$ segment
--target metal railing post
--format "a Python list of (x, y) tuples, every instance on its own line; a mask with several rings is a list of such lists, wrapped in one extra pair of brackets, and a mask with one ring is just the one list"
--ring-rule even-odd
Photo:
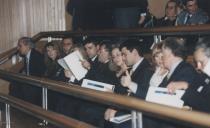
[(135, 111), (131, 111), (132, 120), (131, 118), (132, 126), (132, 128), (137, 128), (137, 124), (136, 126), (137, 123), (136, 118), (137, 113), (136, 115), (137, 112)]
[(11, 128), (10, 114), (10, 105), (9, 104), (5, 104), (6, 110), (6, 128)]
[[(44, 88), (43, 86), (42, 91), (42, 108), (46, 110), (48, 110), (48, 99), (47, 92), (48, 92), (47, 88)], [(43, 120), (43, 124), (41, 125), (45, 125), (44, 126), (48, 124), (49, 123), (45, 120)]]

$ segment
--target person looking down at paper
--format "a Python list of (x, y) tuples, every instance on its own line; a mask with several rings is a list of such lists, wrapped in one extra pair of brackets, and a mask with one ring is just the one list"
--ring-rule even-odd
[(155, 69), (154, 69), (155, 71), (150, 80), (150, 86), (156, 87), (160, 85), (160, 84), (166, 76), (168, 74), (168, 70), (164, 67), (162, 58), (163, 56), (162, 51), (162, 47), (163, 43), (160, 42), (160, 43), (155, 44), (152, 50), (152, 62)]
[(192, 65), (188, 64), (190, 63), (185, 62), (185, 42), (183, 39), (174, 37), (167, 37), (163, 42), (162, 52), (163, 54), (163, 64), (165, 68), (169, 70), (169, 72), (160, 85), (160, 87), (167, 87), (169, 92), (172, 93), (176, 91), (174, 90), (181, 89), (187, 89), (189, 85), (192, 85), (193, 81), (194, 81), (196, 76), (196, 72)]
[(74, 47), (74, 41), (72, 37), (67, 37), (69, 38), (63, 38), (62, 42), (60, 43), (62, 44), (61, 57), (64, 57), (72, 52)]
[(199, 75), (197, 76), (196, 80), (193, 84), (193, 86), (188, 88), (182, 98), (186, 105), (188, 105), (193, 108), (191, 109), (199, 110), (201, 111), (210, 113), (210, 101), (209, 103), (210, 95), (210, 39), (209, 37), (205, 37), (205, 38), (200, 39), (197, 44), (196, 49), (194, 53), (194, 57), (197, 67), (197, 69), (201, 71)]

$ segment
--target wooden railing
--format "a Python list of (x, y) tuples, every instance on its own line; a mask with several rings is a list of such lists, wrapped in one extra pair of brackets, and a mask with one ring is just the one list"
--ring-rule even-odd
[(4, 103), (6, 103), (10, 105), (15, 108), (24, 112), (40, 119), (46, 120), (53, 124), (57, 126), (59, 126), (63, 128), (94, 128), (94, 126), (76, 120), (62, 115), (60, 114), (54, 113), (56, 112), (47, 111), (43, 109), (42, 108), (32, 104), (19, 99), (12, 96), (10, 96), (0, 93), (0, 101)]
[(110, 29), (106, 30), (88, 31), (74, 31), (76, 32), (70, 31), (57, 31), (45, 32), (41, 32), (34, 36), (33, 39), (34, 41), (38, 41), (43, 38), (51, 37), (56, 38), (60, 38), (73, 36), (77, 37), (84, 36), (103, 37), (114, 37), (121, 36), (119, 37), (127, 36), (125, 37), (136, 36), (145, 36), (164, 35), (172, 36), (177, 35), (177, 36), (190, 35), (209, 35), (210, 33), (210, 25), (208, 24), (206, 25), (202, 24), (204, 25), (185, 26), (168, 27), (154, 28), (146, 28), (128, 29)]
[(10, 81), (14, 81), (23, 82), (32, 85), (40, 87), (48, 88), (48, 89), (63, 93), (79, 98), (108, 105), (116, 106), (124, 109), (135, 110), (142, 112), (145, 114), (148, 114), (157, 118), (161, 118), (174, 120), (186, 123), (189, 123), (189, 125), (193, 125), (205, 127), (210, 127), (210, 115), (204, 113), (192, 111), (188, 111), (184, 110), (157, 104), (146, 102), (142, 100), (125, 96), (109, 93), (95, 91), (93, 90), (82, 88), (76, 85), (68, 84), (62, 82), (58, 82), (50, 80), (42, 79), (35, 77), (30, 77), (23, 75), (0, 70), (0, 77), (3, 79)]
[[(0, 78), (10, 81), (17, 81), (27, 83), (31, 85), (36, 86), (42, 87), (76, 97), (108, 105), (116, 106), (124, 109), (135, 110), (143, 112), (144, 114), (148, 114), (157, 118), (161, 118), (174, 120), (186, 123), (189, 123), (189, 125), (193, 125), (205, 127), (210, 127), (210, 115), (204, 113), (184, 110), (157, 104), (146, 102), (142, 100), (134, 98), (108, 93), (100, 92), (82, 88), (76, 85), (70, 85), (65, 83), (48, 80), (41, 78), (24, 76), (24, 75), (13, 73), (15, 72), (9, 72), (4, 70), (0, 70)], [(69, 32), (65, 31), (53, 32), (42, 32), (33, 37), (33, 41), (38, 41), (43, 38), (51, 37), (56, 38), (60, 38), (72, 36), (93, 36), (97, 37), (101, 36), (103, 37), (118, 36), (135, 36), (170, 35), (176, 35), (180, 36), (185, 35), (210, 35), (210, 25), (200, 25), (198, 26), (189, 26), (167, 27), (163, 28), (143, 29), (132, 29), (110, 30), (93, 31), (77, 32)], [(11, 103), (14, 101), (10, 101), (13, 97), (8, 96), (1, 94), (0, 99), (8, 103), (14, 106), (19, 106), (19, 100), (15, 99), (18, 102)], [(11, 57), (16, 52), (16, 48), (9, 51), (4, 53), (5, 54), (0, 55), (0, 62), (6, 59)], [(34, 110), (27, 109), (27, 111), (32, 111)], [(21, 104), (24, 101), (20, 101)], [(11, 70), (16, 69), (15, 67)], [(62, 121), (58, 123), (63, 123)]]

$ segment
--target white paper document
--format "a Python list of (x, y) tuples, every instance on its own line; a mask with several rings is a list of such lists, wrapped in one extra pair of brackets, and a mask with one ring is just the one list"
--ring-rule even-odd
[(100, 91), (109, 92), (113, 92), (115, 86), (110, 84), (100, 82), (86, 79), (84, 79), (81, 86), (87, 88), (96, 90)]
[(72, 53), (68, 55), (63, 58), (58, 60), (58, 63), (66, 70), (70, 70), (73, 74), (77, 80), (82, 80), (80, 79), (84, 78), (88, 71), (83, 67), (81, 61), (83, 61), (84, 60), (81, 54), (77, 49), (76, 51), (75, 51)]
[(169, 94), (167, 88), (157, 87), (149, 87), (149, 89), (146, 97), (146, 101), (147, 101), (160, 104), (171, 106), (175, 107), (182, 108), (184, 103), (181, 99), (182, 95), (186, 92), (183, 90), (176, 90), (176, 92), (172, 94)]
[(127, 115), (123, 115), (111, 118), (110, 119), (111, 122), (119, 124), (129, 120), (132, 118), (131, 114), (125, 114)]

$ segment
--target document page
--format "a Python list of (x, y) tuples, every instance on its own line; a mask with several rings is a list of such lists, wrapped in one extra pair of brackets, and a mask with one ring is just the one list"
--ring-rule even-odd
[(71, 71), (77, 80), (82, 80), (80, 79), (84, 78), (88, 71), (88, 70), (83, 67), (81, 61), (83, 61), (83, 58), (81, 54), (77, 49), (76, 51), (75, 51), (72, 53), (66, 56), (62, 59), (59, 59), (58, 62), (64, 69), (69, 70)]
[(86, 79), (84, 79), (81, 86), (87, 88), (96, 90), (100, 91), (109, 92), (113, 92), (115, 86), (110, 84), (100, 82)]
[(178, 90), (174, 93), (172, 94), (168, 93), (168, 92), (167, 88), (157, 87), (149, 87), (149, 89), (146, 97), (146, 101), (147, 101), (160, 104), (171, 106), (175, 107), (182, 108), (184, 103), (181, 99), (182, 95), (186, 92), (183, 90)]
[(123, 115), (111, 118), (110, 120), (111, 122), (119, 124), (129, 120), (132, 118), (131, 115), (132, 114), (125, 114), (127, 115)]

